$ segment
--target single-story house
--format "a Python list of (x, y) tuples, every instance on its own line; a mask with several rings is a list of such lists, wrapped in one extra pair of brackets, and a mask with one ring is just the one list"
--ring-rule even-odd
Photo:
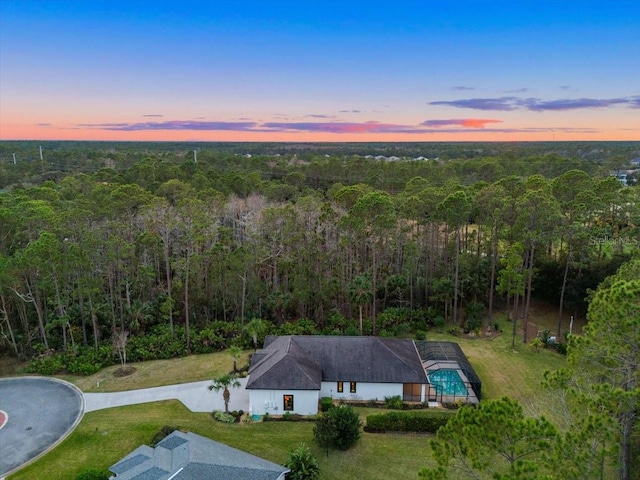
[(289, 469), (247, 453), (193, 433), (174, 431), (158, 443), (155, 448), (145, 445), (139, 447), (109, 469), (114, 475), (109, 479), (114, 480), (184, 480), (216, 478), (228, 480), (284, 480)]
[(403, 400), (425, 402), (428, 396), (428, 379), (420, 356), (413, 340), (374, 337), (332, 336), (268, 336), (265, 340), (264, 348), (255, 352), (252, 358), (246, 388), (249, 392), (250, 413), (254, 415), (294, 413), (304, 415), (317, 414), (320, 397), (330, 397), (336, 400), (382, 400), (386, 397), (401, 396)]

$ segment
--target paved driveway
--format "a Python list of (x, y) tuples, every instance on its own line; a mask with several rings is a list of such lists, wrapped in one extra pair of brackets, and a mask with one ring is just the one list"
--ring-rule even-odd
[[(222, 392), (208, 391), (212, 381), (205, 381), (112, 393), (83, 393), (75, 386), (57, 379), (40, 377), (22, 377), (16, 378), (0, 379), (0, 411), (5, 411), (8, 417), (5, 427), (0, 429), (0, 478), (49, 450), (67, 436), (75, 427), (82, 417), (83, 413), (109, 408), (172, 399), (180, 400), (189, 409), (194, 412), (210, 412), (214, 410), (224, 410)], [(231, 389), (229, 410), (249, 410), (249, 394), (245, 387), (247, 378), (239, 379), (241, 387)]]
[(6, 423), (0, 431), (0, 478), (47, 451), (68, 435), (82, 418), (84, 402), (82, 392), (71, 384), (55, 379), (40, 377), (0, 378), (0, 407), (8, 416)]
[[(197, 382), (111, 393), (85, 393), (85, 411), (89, 412), (114, 407), (172, 399), (180, 400), (188, 409), (194, 412), (210, 412), (214, 410), (224, 410), (222, 392), (209, 391), (208, 387), (212, 384), (211, 380)], [(249, 394), (245, 388), (247, 378), (239, 379), (242, 387), (230, 389), (230, 410), (249, 410)]]

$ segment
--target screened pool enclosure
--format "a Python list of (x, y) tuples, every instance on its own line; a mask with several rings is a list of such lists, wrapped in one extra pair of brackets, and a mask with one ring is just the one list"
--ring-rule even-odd
[(422, 361), (429, 380), (429, 385), (427, 391), (427, 400), (432, 402), (453, 403), (460, 401), (467, 403), (477, 403), (481, 397), (481, 382), (459, 345), (453, 342), (425, 341), (416, 341), (415, 344)]

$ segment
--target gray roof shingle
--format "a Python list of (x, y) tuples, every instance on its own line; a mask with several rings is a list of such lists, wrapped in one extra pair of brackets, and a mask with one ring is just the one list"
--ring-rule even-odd
[(406, 339), (397, 339), (373, 337), (321, 336), (287, 336), (277, 337), (269, 336), (265, 341), (265, 348), (253, 357), (247, 389), (320, 389), (320, 381), (349, 381), (373, 383), (427, 383), (427, 377), (413, 341)]
[[(289, 469), (261, 458), (190, 432), (174, 431), (157, 445), (155, 449), (147, 446), (141, 446), (109, 469), (117, 475), (110, 478), (118, 480), (165, 480), (172, 478), (185, 480), (192, 479), (218, 478), (232, 480), (276, 480)], [(184, 444), (186, 455), (174, 450)]]
[(119, 474), (128, 471), (137, 466), (147, 461), (153, 457), (153, 453), (149, 446), (142, 446), (132, 452), (110, 468), (113, 473)]

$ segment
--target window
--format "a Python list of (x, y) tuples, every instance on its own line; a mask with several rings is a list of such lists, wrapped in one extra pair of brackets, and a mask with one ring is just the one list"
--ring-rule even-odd
[(356, 382), (350, 382), (350, 393), (356, 393)]
[(294, 409), (294, 396), (292, 395), (283, 395), (283, 410), (286, 411), (293, 411)]
[(338, 393), (342, 393), (343, 391), (343, 383), (342, 381), (338, 381), (337, 384), (337, 391)]

